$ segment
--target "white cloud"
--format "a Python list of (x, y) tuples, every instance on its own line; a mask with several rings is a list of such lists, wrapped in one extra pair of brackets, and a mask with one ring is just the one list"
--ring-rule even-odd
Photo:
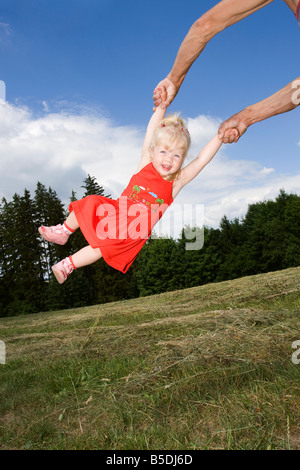
[(8, 23), (0, 22), (0, 34), (4, 34), (6, 36), (10, 36), (11, 34), (11, 28), (9, 24)]
[(71, 195), (71, 189), (77, 191), (80, 198), (80, 188), (87, 173), (95, 176), (101, 185), (109, 189), (113, 187), (114, 196), (118, 197), (118, 190), (126, 184), (132, 171), (136, 168), (143, 137), (140, 131), (132, 127), (115, 127), (111, 121), (103, 117), (91, 114), (77, 115), (63, 112), (48, 114), (38, 118), (33, 117), (28, 109), (14, 106), (8, 103), (0, 103), (0, 196), (9, 198), (16, 192), (20, 194), (26, 188), (33, 191), (38, 181), (55, 189), (60, 197), (66, 199)]
[(45, 112), (49, 112), (49, 107), (47, 102), (45, 101), (43, 101), (42, 104)]
[(3, 48), (9, 46), (11, 42), (12, 32), (10, 25), (8, 23), (0, 22), (0, 47)]
[[(138, 165), (145, 129), (139, 129), (132, 126), (117, 126), (110, 120), (100, 114), (91, 113), (89, 109), (81, 113), (71, 112), (59, 112), (47, 113), (41, 117), (34, 117), (29, 109), (0, 101), (0, 197), (5, 196), (9, 201), (14, 193), (22, 194), (26, 186), (33, 194), (37, 181), (53, 188), (63, 202), (67, 203), (73, 189), (80, 198), (83, 192), (81, 186), (88, 173), (96, 177), (99, 184), (114, 197), (118, 197)], [(181, 191), (174, 206), (174, 218), (181, 223), (180, 208), (183, 204), (204, 205), (205, 224), (211, 227), (217, 227), (223, 215), (231, 219), (245, 215), (249, 204), (268, 198), (274, 199), (282, 187), (288, 192), (299, 192), (300, 182), (300, 175), (278, 175), (273, 168), (265, 168), (256, 161), (252, 160), (230, 158), (230, 146), (223, 146), (215, 158), (191, 184)], [(190, 159), (196, 156), (199, 151), (217, 131), (219, 124), (218, 120), (205, 116), (200, 116), (187, 120), (193, 144), (190, 153)], [(50, 110), (48, 104), (43, 103), (44, 111)], [(177, 223), (175, 237), (181, 229)]]

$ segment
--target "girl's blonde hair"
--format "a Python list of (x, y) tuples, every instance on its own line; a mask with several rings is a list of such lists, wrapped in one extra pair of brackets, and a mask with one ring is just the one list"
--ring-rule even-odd
[(167, 145), (171, 145), (176, 142), (181, 146), (184, 151), (184, 158), (187, 153), (191, 143), (190, 135), (185, 123), (178, 113), (173, 114), (169, 115), (162, 120), (159, 126), (155, 131), (149, 146), (150, 153), (154, 148), (160, 144)]

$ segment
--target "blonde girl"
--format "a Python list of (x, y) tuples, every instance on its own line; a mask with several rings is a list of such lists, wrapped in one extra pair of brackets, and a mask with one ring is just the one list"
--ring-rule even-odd
[[(176, 113), (165, 118), (165, 108), (159, 106), (153, 114), (149, 122), (144, 140), (140, 162), (129, 183), (119, 198), (115, 200), (96, 195), (87, 197), (71, 203), (69, 207), (69, 215), (62, 225), (47, 227), (43, 226), (39, 227), (39, 233), (46, 241), (64, 245), (70, 236), (76, 229), (80, 228), (89, 245), (52, 266), (52, 270), (58, 282), (63, 283), (73, 270), (93, 263), (102, 258), (112, 267), (124, 273), (128, 270), (151, 234), (151, 230), (184, 186), (194, 179), (211, 160), (219, 149), (222, 143), (217, 135), (211, 140), (189, 164), (182, 168), (186, 156), (191, 142), (189, 133), (183, 120)], [(166, 90), (161, 89), (162, 96)]]

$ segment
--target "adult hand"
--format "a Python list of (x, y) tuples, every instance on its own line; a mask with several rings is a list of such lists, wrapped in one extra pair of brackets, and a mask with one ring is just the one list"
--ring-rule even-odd
[(240, 118), (239, 113), (229, 118), (221, 124), (218, 131), (218, 135), (219, 139), (223, 141), (223, 143), (236, 143), (239, 139), (246, 131), (248, 127)]
[[(160, 82), (159, 83), (154, 90), (153, 95), (153, 96), (154, 105), (153, 112), (161, 103), (162, 107), (167, 108), (174, 99), (178, 92), (179, 88), (177, 88), (171, 80), (167, 77), (165, 79)], [(166, 97), (160, 93), (159, 89), (165, 89), (166, 91)]]

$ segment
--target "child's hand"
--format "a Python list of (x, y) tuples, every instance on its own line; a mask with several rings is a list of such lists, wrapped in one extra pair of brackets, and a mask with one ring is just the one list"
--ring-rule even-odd
[(223, 143), (236, 143), (239, 139), (247, 130), (247, 126), (244, 121), (240, 117), (238, 113), (222, 123), (219, 128), (218, 133), (219, 139), (221, 139)]
[(154, 93), (154, 94), (156, 97), (156, 102), (160, 104), (157, 106), (153, 108), (154, 113), (157, 108), (158, 107), (164, 109), (168, 106), (167, 105), (165, 102), (167, 99), (167, 91), (165, 87), (163, 86), (155, 88)]
[(236, 143), (238, 140), (240, 136), (239, 131), (235, 128), (230, 128), (225, 131), (222, 139), (223, 143)]

